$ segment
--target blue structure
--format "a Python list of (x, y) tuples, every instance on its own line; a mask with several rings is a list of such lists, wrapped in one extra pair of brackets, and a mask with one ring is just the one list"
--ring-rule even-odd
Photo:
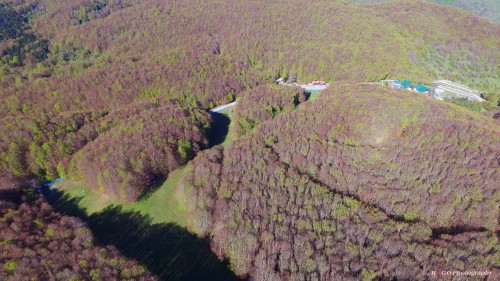
[(399, 86), (396, 88), (401, 89), (407, 89), (411, 83), (411, 81), (407, 80), (399, 81), (401, 80), (394, 80), (393, 84), (396, 86)]
[(404, 80), (402, 84), (402, 88), (406, 89), (410, 86), (411, 82), (412, 81), (407, 80)]
[(419, 92), (424, 93), (429, 91), (431, 89), (423, 85), (419, 84), (415, 84), (414, 86), (415, 90), (417, 90)]
[[(410, 80), (402, 80), (404, 81), (398, 80), (394, 80), (393, 85), (393, 87), (395, 87), (398, 89), (408, 89), (412, 83)], [(412, 88), (421, 93), (424, 93), (429, 91), (431, 90), (427, 87), (423, 85), (419, 84), (414, 84)]]

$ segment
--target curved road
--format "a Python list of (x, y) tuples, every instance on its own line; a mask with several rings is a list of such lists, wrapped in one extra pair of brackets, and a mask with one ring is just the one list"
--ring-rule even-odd
[(230, 107), (236, 105), (236, 101), (235, 100), (234, 102), (227, 104), (216, 107), (208, 111), (213, 112), (218, 112), (223, 110), (228, 107)]

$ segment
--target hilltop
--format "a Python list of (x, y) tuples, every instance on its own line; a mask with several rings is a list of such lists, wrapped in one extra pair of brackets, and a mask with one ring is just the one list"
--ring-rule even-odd
[(500, 152), (500, 132), (494, 122), (464, 109), (413, 93), (396, 91), (378, 85), (340, 83), (322, 92), (318, 100), (264, 122), (227, 147), (216, 147), (204, 152), (193, 161), (194, 169), (189, 179), (194, 195), (189, 207), (198, 218), (197, 230), (212, 237), (212, 249), (218, 255), (229, 258), (236, 273), (257, 280), (303, 279), (307, 276), (320, 279), (425, 279), (431, 269), (460, 270), (471, 268), (495, 271), (495, 249), (498, 245), (499, 192), (497, 184), (500, 180), (498, 156)]

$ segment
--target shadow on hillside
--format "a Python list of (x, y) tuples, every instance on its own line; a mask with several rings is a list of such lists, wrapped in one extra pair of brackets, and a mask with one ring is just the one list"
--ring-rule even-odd
[(146, 187), (142, 193), (138, 196), (137, 201), (146, 200), (151, 197), (154, 192), (155, 192), (163, 185), (167, 178), (164, 176), (159, 176), (149, 184)]
[(240, 280), (229, 270), (226, 262), (220, 262), (210, 250), (208, 239), (201, 239), (175, 224), (151, 224), (151, 219), (137, 212), (123, 210), (121, 206), (110, 206), (99, 213), (87, 216), (83, 210), (78, 207), (78, 203), (81, 199), (71, 198), (67, 195), (55, 194), (48, 199), (58, 211), (67, 215), (76, 216), (85, 221), (99, 242), (104, 245), (114, 245), (123, 255), (137, 260), (146, 266), (154, 274), (158, 276), (163, 280), (183, 280), (187, 281), (196, 280)]
[(211, 116), (212, 116), (213, 122), (212, 126), (213, 126), (212, 132), (210, 138), (210, 147), (220, 144), (222, 144), (226, 138), (229, 131), (229, 125), (231, 121), (231, 119), (227, 116), (223, 114), (215, 112), (210, 112)]

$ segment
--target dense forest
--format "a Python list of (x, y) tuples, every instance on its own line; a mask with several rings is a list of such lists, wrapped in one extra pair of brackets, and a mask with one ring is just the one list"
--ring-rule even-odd
[(438, 4), (452, 6), (469, 11), (471, 12), (487, 18), (491, 20), (496, 22), (500, 22), (500, 4), (495, 0), (431, 0), (429, 1)]
[(0, 198), (0, 280), (127, 280), (160, 280), (149, 272), (147, 268), (136, 261), (125, 258), (114, 246), (96, 246), (92, 232), (86, 227), (86, 223), (75, 217), (62, 215), (54, 210), (43, 198), (31, 195), (23, 197), (19, 202), (5, 201), (5, 198)]
[(234, 129), (236, 134), (242, 135), (259, 124), (274, 117), (279, 114), (293, 109), (306, 100), (308, 95), (304, 89), (297, 87), (285, 87), (278, 85), (262, 85), (242, 93), (235, 110), (234, 111)]
[(489, 270), (499, 274), (498, 261), (499, 245), (497, 236), (499, 211), (500, 153), (500, 133), (495, 122), (451, 104), (445, 104), (418, 94), (391, 90), (384, 86), (346, 83), (332, 86), (323, 92), (317, 101), (280, 115), (259, 125), (256, 129), (226, 147), (217, 146), (195, 158), (189, 182), (192, 187), (190, 209), (198, 216), (197, 231), (212, 236), (212, 250), (221, 257), (229, 257), (234, 271), (253, 280), (374, 280), (424, 280), (435, 267), (444, 270)]
[[(297, 77), (300, 82), (321, 79), (328, 81), (375, 81), (385, 78), (407, 78), (424, 83), (440, 78), (446, 78), (480, 88), (487, 99), (495, 105), (498, 101), (498, 46), (500, 42), (500, 28), (493, 23), (455, 9), (432, 5), (422, 1), (397, 1), (375, 5), (359, 5), (338, 1), (283, 2), (214, 0), (202, 2), (111, 0), (96, 1), (80, 0), (50, 1), (46, 0), (10, 1), (2, 0), (0, 8), (3, 15), (0, 46), (2, 57), (0, 61), (0, 130), (2, 137), (0, 144), (0, 177), (5, 186), (18, 186), (33, 178), (44, 181), (59, 177), (82, 178), (102, 193), (132, 202), (151, 181), (168, 173), (191, 158), (209, 143), (211, 120), (200, 111), (232, 101), (246, 91), (278, 77)], [(174, 118), (181, 112), (187, 118)], [(157, 119), (164, 123), (151, 125)], [(161, 163), (150, 159), (161, 157)]]
[[(2, 154), (14, 176), (27, 177), (31, 174), (37, 175), (43, 179), (51, 180), (60, 177), (82, 178), (88, 185), (108, 195), (129, 201), (135, 200), (146, 186), (157, 177), (164, 176), (193, 157), (195, 153), (208, 146), (207, 136), (210, 132), (211, 121), (208, 113), (201, 110), (189, 109), (157, 101), (142, 101), (133, 103), (112, 112), (90, 112), (90, 111), (62, 113), (52, 117), (42, 116), (18, 120), (25, 126), (10, 134), (3, 137), (7, 140)], [(15, 117), (3, 118), (9, 123), (5, 124), (5, 130), (13, 130), (16, 124)]]
[[(212, 280), (236, 280), (223, 261), (229, 260), (232, 271), (240, 277), (256, 280), (425, 280), (431, 270), (482, 270), (500, 274), (499, 256), (500, 108), (500, 24), (460, 9), (430, 3), (452, 4), (466, 1), (395, 0), (361, 4), (350, 0), (203, 1), (147, 0), (0, 0), (0, 263), (0, 279), (113, 280), (198, 280), (206, 276)], [(103, 200), (150, 210), (150, 214), (179, 211), (184, 223), (197, 237), (169, 221), (152, 224), (153, 219), (131, 209), (110, 206), (106, 212), (91, 215), (79, 211), (80, 219), (60, 210), (58, 204), (33, 195), (7, 202), (8, 197), (59, 178)], [(487, 101), (478, 105), (464, 100), (440, 101), (409, 91), (396, 91), (375, 82), (385, 79), (406, 79), (427, 85), (438, 79), (453, 80), (478, 90)], [(329, 82), (330, 88), (314, 95), (290, 83), (317, 80)], [(495, 20), (495, 11), (486, 9), (491, 1), (463, 6)], [(213, 113), (209, 109), (237, 101), (226, 113)], [(154, 193), (164, 180), (173, 186), (156, 198)], [(290, 84), (286, 86), (273, 84), (279, 77)], [(159, 206), (146, 206), (150, 195)], [(66, 204), (77, 206), (75, 197)]]
[[(496, 22), (500, 22), (500, 3), (496, 0), (428, 0), (428, 1), (436, 4), (456, 7), (471, 12), (489, 19)], [(361, 3), (365, 4), (370, 3), (380, 3), (389, 0), (350, 0), (351, 2), (356, 3)]]

